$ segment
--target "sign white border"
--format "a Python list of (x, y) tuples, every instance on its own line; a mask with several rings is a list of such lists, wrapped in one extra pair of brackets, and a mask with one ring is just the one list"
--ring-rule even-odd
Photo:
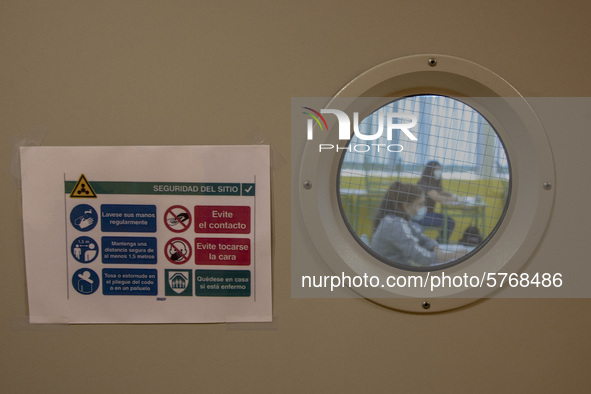
[[(272, 320), (270, 217), (270, 166), (268, 146), (148, 146), (126, 147), (21, 147), (23, 217), (30, 323), (170, 323), (263, 322)], [(108, 200), (121, 204), (158, 204), (156, 234), (135, 234), (131, 236), (156, 236), (158, 240), (158, 264), (145, 264), (141, 268), (159, 270), (158, 296), (127, 295), (123, 296), (103, 295), (101, 289), (89, 295), (80, 295), (71, 288), (72, 264), (79, 264), (71, 257), (66, 232), (75, 230), (70, 225), (65, 181), (76, 181), (83, 173), (91, 186), (93, 181), (119, 182), (256, 183), (255, 196), (175, 195), (111, 195)], [(194, 261), (182, 266), (175, 266), (167, 261), (162, 250), (166, 237), (174, 238), (179, 235), (168, 230), (162, 220), (166, 205), (241, 205), (246, 199), (251, 207), (251, 239), (253, 247), (251, 265), (247, 267), (233, 266), (197, 266)], [(209, 269), (230, 270), (247, 269), (251, 271), (251, 295), (247, 297), (197, 297), (194, 291), (192, 297), (166, 297), (163, 293), (164, 269)], [(100, 274), (103, 268), (140, 268), (132, 265), (103, 264), (99, 257), (93, 264)], [(100, 206), (102, 196), (98, 193), (97, 199), (71, 199), (78, 203), (87, 203)], [(103, 236), (126, 236), (124, 233), (100, 233), (100, 222), (94, 231)], [(189, 236), (191, 240), (202, 235), (192, 231)], [(81, 232), (75, 236), (89, 235)]]

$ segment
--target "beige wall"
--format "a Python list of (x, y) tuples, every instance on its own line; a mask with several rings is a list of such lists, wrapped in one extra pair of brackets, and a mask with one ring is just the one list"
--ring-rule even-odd
[[(590, 385), (591, 342), (590, 300), (489, 300), (452, 312), (422, 316), (391, 311), (364, 300), (292, 299), (290, 295), (290, 97), (331, 96), (345, 84), (366, 69), (390, 59), (418, 53), (439, 53), (461, 57), (481, 64), (505, 78), (526, 96), (588, 96), (591, 89), (589, 40), (591, 3), (583, 1), (281, 1), (1, 1), (0, 6), (0, 133), (2, 191), (0, 201), (0, 391), (9, 393), (130, 392), (292, 392), (584, 392)], [(275, 321), (271, 324), (36, 326), (28, 325), (20, 198), (11, 170), (16, 144), (44, 135), (43, 145), (236, 144), (269, 143), (273, 151), (273, 296)], [(588, 186), (575, 183), (582, 166), (573, 159), (587, 155), (591, 134), (585, 130), (547, 130), (555, 157), (557, 180), (555, 207), (548, 230), (534, 259), (588, 259), (587, 224), (590, 215), (578, 207), (587, 207)]]

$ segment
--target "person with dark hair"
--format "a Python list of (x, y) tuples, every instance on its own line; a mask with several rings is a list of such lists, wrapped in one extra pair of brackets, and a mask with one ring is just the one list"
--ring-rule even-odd
[(425, 197), (421, 188), (417, 185), (401, 183), (397, 181), (391, 185), (386, 193), (376, 214), (373, 224), (373, 235), (371, 241), (371, 248), (387, 260), (396, 263), (411, 266), (433, 266), (439, 263), (447, 261), (466, 253), (465, 249), (461, 248), (454, 252), (447, 252), (439, 249), (439, 244), (434, 240), (426, 236), (419, 225), (414, 222), (421, 219), (425, 212)]
[[(449, 238), (455, 226), (454, 220), (449, 216), (444, 224), (444, 216), (440, 213), (435, 212), (435, 203), (447, 204), (457, 201), (457, 196), (446, 191), (442, 187), (442, 167), (440, 163), (436, 161), (429, 161), (425, 166), (418, 184), (422, 189), (425, 194), (425, 205), (427, 210), (423, 218), (415, 221), (423, 227), (433, 227), (441, 229), (437, 240), (440, 243), (449, 243)], [(443, 238), (443, 226), (447, 226), (446, 239)]]

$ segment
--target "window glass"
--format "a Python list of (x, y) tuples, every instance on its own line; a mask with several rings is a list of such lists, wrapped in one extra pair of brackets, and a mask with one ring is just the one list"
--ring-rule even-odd
[[(503, 218), (510, 194), (511, 184), (510, 164), (504, 146), (493, 126), (477, 111), (458, 99), (434, 95), (418, 95), (396, 100), (375, 111), (359, 123), (359, 133), (369, 135), (382, 135), (379, 139), (369, 141), (353, 135), (341, 159), (338, 178), (338, 193), (340, 208), (346, 223), (360, 244), (384, 263), (409, 270), (426, 270), (441, 269), (460, 262), (478, 251), (495, 232)], [(413, 117), (417, 124), (408, 130), (418, 139), (414, 141), (398, 129), (387, 135), (388, 123), (409, 123)], [(392, 117), (393, 112), (400, 115)]]

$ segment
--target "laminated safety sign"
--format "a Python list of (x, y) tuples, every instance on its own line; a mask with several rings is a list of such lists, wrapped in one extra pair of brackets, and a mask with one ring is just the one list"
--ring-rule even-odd
[(173, 146), (167, 147), (25, 147), (21, 150), (25, 247), (30, 317), (31, 323), (185, 323), (271, 320), (270, 231), (270, 203), (269, 150), (267, 146)]

